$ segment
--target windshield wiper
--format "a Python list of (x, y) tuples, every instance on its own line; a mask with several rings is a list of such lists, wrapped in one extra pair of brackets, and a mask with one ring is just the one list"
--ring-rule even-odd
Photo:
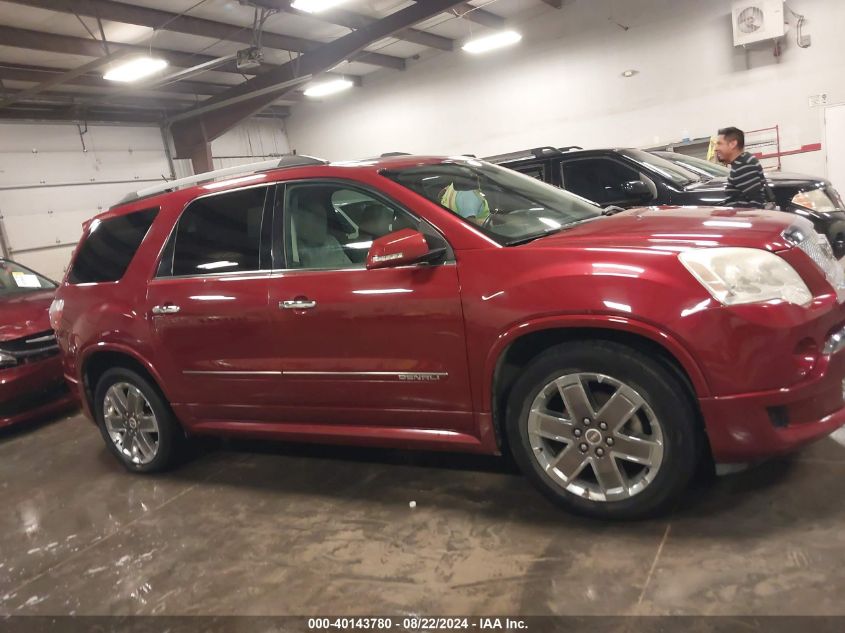
[(506, 247), (524, 244), (576, 226), (603, 217), (603, 214), (568, 223), (556, 228), (550, 229), (546, 231), (509, 241), (504, 243)]

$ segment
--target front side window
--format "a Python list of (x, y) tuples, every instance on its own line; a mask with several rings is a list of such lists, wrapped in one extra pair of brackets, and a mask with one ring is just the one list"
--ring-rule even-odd
[[(165, 267), (159, 269), (159, 275), (192, 276), (220, 273), (254, 271), (260, 269), (261, 236), (267, 187), (256, 187), (217, 194), (196, 199), (187, 206), (179, 220), (162, 262)], [(172, 258), (172, 269), (167, 271), (168, 257)]]
[(442, 163), (418, 166), (394, 171), (383, 171), (382, 175), (391, 179), (470, 222), (499, 243), (507, 245), (539, 237), (579, 222), (600, 217), (602, 210), (587, 200), (512, 170), (473, 159), (457, 159)]
[(419, 220), (388, 201), (362, 190), (339, 183), (292, 184), (279, 190), (279, 195), (284, 196), (285, 258), (287, 268), (322, 269), (338, 269), (364, 267), (369, 250), (374, 240), (403, 229), (421, 230), (430, 242), (436, 238), (424, 230)]
[(31, 270), (13, 262), (5, 260), (0, 260), (0, 297), (4, 297), (24, 293), (57, 288), (55, 283)]
[(135, 254), (141, 244), (158, 212), (158, 207), (126, 214), (103, 220), (95, 219), (91, 224), (72, 266), (68, 279), (71, 284), (114, 282), (122, 278)]

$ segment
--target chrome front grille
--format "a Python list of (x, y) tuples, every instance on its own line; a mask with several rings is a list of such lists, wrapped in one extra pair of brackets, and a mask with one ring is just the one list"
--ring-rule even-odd
[(20, 363), (43, 359), (58, 354), (59, 352), (58, 344), (54, 333), (49, 330), (21, 338), (11, 340), (0, 343), (0, 350), (12, 356)]
[(798, 247), (810, 257), (813, 261), (823, 272), (827, 280), (833, 287), (840, 303), (845, 299), (845, 271), (834, 255), (830, 244), (825, 236), (814, 232), (798, 243)]

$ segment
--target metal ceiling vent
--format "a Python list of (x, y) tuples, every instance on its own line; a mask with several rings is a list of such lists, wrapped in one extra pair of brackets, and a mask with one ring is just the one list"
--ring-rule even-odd
[(742, 46), (779, 38), (785, 36), (784, 5), (783, 0), (736, 0), (733, 4), (732, 15), (734, 42), (734, 46)]

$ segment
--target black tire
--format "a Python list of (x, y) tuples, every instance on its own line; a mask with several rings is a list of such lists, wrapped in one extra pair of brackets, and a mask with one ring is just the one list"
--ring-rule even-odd
[[(576, 514), (600, 519), (633, 519), (654, 516), (666, 510), (686, 488), (696, 471), (704, 444), (703, 431), (697, 417), (688, 389), (677, 376), (660, 362), (629, 346), (607, 341), (583, 341), (558, 345), (537, 356), (522, 372), (510, 393), (506, 422), (506, 432), (511, 452), (521, 471), (553, 502)], [(645, 401), (659, 421), (663, 436), (662, 462), (651, 482), (640, 492), (624, 499), (599, 501), (586, 499), (572, 493), (546, 473), (534, 455), (528, 435), (528, 416), (533, 402), (543, 388), (557, 378), (569, 373), (592, 373), (610, 376), (633, 388)]]
[[(136, 473), (151, 473), (163, 471), (175, 465), (184, 452), (185, 435), (168, 404), (164, 399), (159, 390), (145, 378), (128, 368), (118, 367), (107, 370), (102, 376), (95, 387), (94, 406), (97, 423), (104, 440), (110, 451), (128, 471)], [(134, 463), (121, 452), (112, 440), (107, 430), (104, 415), (104, 401), (108, 389), (118, 383), (127, 383), (137, 388), (144, 397), (155, 415), (159, 430), (158, 437), (158, 448), (152, 461), (142, 464)]]

